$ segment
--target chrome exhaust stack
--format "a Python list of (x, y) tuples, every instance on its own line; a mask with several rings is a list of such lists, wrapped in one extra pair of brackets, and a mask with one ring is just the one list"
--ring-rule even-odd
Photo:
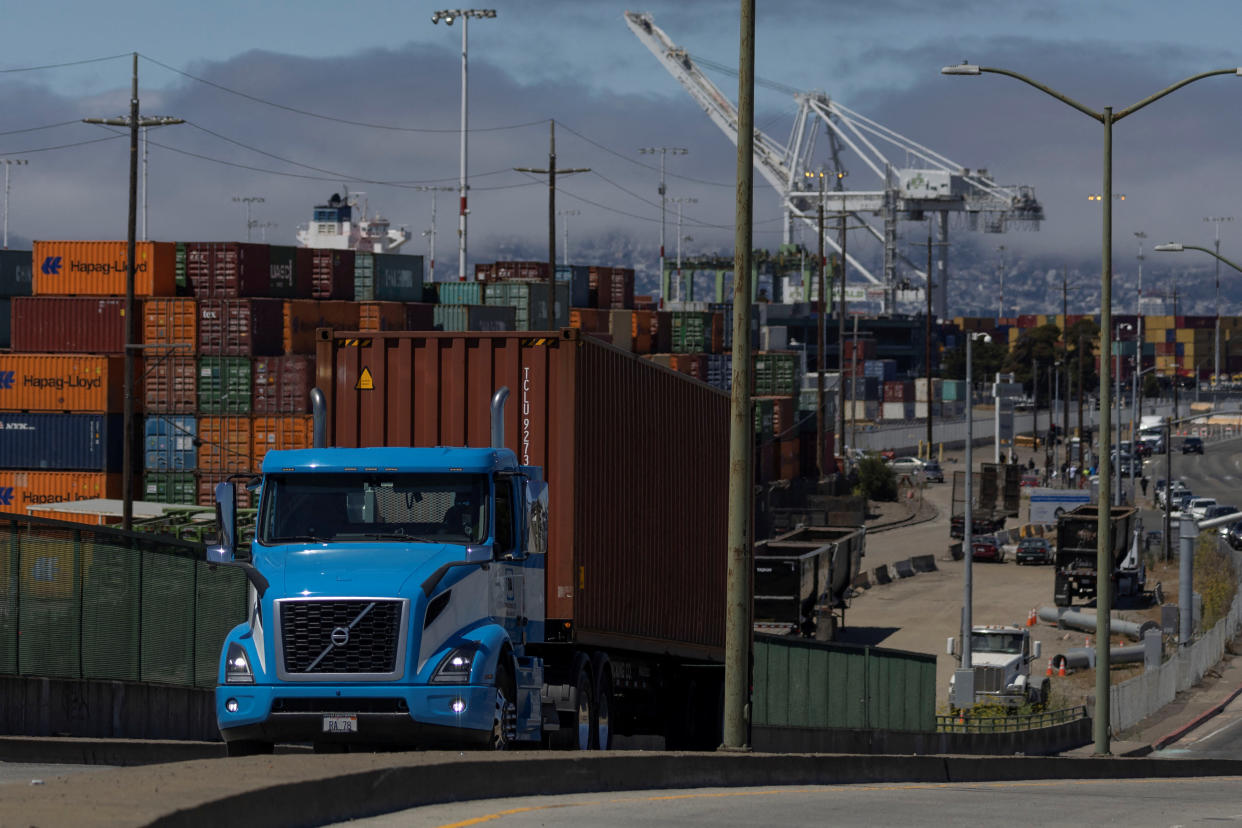
[(313, 388), (310, 392), (313, 420), (313, 437), (312, 444), (314, 448), (323, 448), (327, 445), (326, 440), (327, 436), (326, 431), (327, 426), (326, 419), (326, 401), (323, 392), (318, 388)]
[(491, 448), (505, 448), (504, 435), (504, 426), (503, 417), (505, 403), (510, 393), (508, 386), (503, 386), (494, 393), (491, 402)]

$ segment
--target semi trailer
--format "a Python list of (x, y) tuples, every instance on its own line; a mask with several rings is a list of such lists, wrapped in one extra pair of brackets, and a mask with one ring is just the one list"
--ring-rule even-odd
[(258, 493), (258, 523), (248, 553), (236, 541), (235, 483), (217, 486), (222, 542), (208, 551), (209, 561), (242, 567), (251, 581), (249, 618), (230, 633), (222, 650), (216, 697), (219, 726), (231, 755), (271, 751), (274, 742), (307, 742), (326, 751), (357, 745), (610, 748), (614, 734), (660, 734), (671, 749), (718, 746), (723, 690), (729, 397), (725, 393), (572, 330), (559, 333), (318, 332), (316, 449), (270, 451), (252, 488)]

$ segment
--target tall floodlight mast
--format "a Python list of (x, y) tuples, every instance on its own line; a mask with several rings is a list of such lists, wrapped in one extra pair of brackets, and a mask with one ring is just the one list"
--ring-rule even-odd
[[(963, 213), (966, 229), (997, 233), (1020, 229), (1037, 230), (1045, 214), (1031, 187), (998, 185), (986, 170), (972, 170), (846, 107), (821, 92), (801, 92), (781, 86), (792, 95), (799, 106), (788, 141), (783, 145), (757, 129), (754, 136), (755, 168), (780, 195), (784, 215), (783, 242), (790, 243), (795, 219), (817, 233), (817, 188), (803, 175), (814, 168), (813, 157), (820, 123), (828, 135), (832, 160), (840, 182), (845, 172), (840, 157), (842, 150), (853, 153), (878, 181), (877, 190), (846, 190), (832, 202), (842, 204), (851, 218), (884, 247), (883, 272), (878, 276), (847, 252), (850, 271), (869, 282), (868, 294), (880, 298), (885, 312), (893, 312), (903, 278), (896, 275), (899, 263), (918, 279), (926, 280), (927, 274), (898, 251), (897, 221), (924, 221), (926, 212), (937, 213), (940, 255), (936, 277), (935, 314), (942, 318), (947, 316), (947, 277), (946, 266), (949, 213)], [(736, 146), (738, 138), (736, 106), (700, 70), (700, 64), (725, 72), (730, 69), (693, 57), (665, 34), (647, 13), (625, 12), (626, 24)], [(841, 254), (837, 239), (827, 234), (824, 245)], [(867, 220), (873, 216), (881, 217), (878, 229)], [(858, 184), (858, 172), (851, 179)]]

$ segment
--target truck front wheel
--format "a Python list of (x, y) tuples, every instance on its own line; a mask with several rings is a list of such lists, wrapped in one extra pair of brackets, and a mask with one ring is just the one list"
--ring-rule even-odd
[(245, 739), (231, 741), (226, 743), (227, 756), (232, 757), (239, 757), (257, 755), (271, 755), (275, 749), (273, 743), (259, 740)]
[(507, 669), (501, 668), (497, 674), (497, 682), (495, 690), (495, 705), (490, 746), (494, 750), (508, 750), (516, 738), (516, 708), (513, 698), (513, 682)]
[(595, 720), (594, 735), (592, 747), (599, 750), (607, 750), (611, 749), (612, 731), (611, 724), (613, 701), (611, 678), (608, 670), (604, 669), (600, 673), (595, 689)]

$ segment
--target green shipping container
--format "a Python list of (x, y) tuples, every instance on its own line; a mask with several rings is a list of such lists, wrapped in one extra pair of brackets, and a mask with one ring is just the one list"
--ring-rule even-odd
[(509, 306), (465, 305), (441, 305), (434, 305), (433, 324), (435, 329), (446, 331), (515, 331), (515, 321), (516, 309)]
[(444, 305), (484, 305), (483, 291), (484, 284), (480, 282), (444, 282), (438, 284), (438, 303)]
[(672, 347), (673, 353), (712, 353), (711, 331), (712, 314), (707, 312), (687, 311), (674, 311), (671, 318)]
[(796, 355), (783, 353), (758, 353), (754, 359), (754, 396), (794, 396), (798, 391)]
[(755, 432), (757, 440), (771, 439), (774, 431), (774, 402), (770, 399), (756, 399), (752, 401)]
[(186, 291), (187, 285), (186, 243), (176, 243), (175, 256), (175, 282), (179, 295)]
[(197, 483), (193, 472), (147, 472), (144, 477), (143, 500), (152, 502), (193, 505), (197, 504)]
[(547, 312), (547, 283), (523, 281), (519, 282), (495, 282), (487, 284), (484, 291), (485, 304), (493, 306), (509, 306), (515, 308), (515, 329), (542, 331), (568, 327), (568, 305), (571, 286), (559, 283), (556, 287), (556, 322), (549, 327)]
[(251, 361), (244, 357), (200, 357), (198, 364), (198, 378), (197, 387), (200, 412), (206, 414), (247, 414), (251, 412)]

